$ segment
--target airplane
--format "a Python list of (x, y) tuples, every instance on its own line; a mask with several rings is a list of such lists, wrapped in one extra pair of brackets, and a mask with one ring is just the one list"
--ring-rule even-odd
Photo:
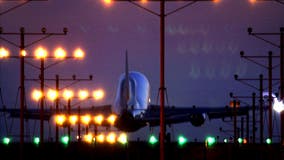
[[(117, 114), (117, 118), (114, 125), (118, 130), (126, 132), (134, 132), (146, 126), (153, 127), (160, 125), (160, 105), (150, 104), (150, 85), (146, 76), (140, 72), (134, 71), (129, 71), (128, 66), (128, 56), (126, 50), (125, 61), (125, 73), (122, 74), (119, 79), (118, 84), (116, 97), (113, 105), (108, 105), (86, 108), (82, 108), (80, 113), (99, 114), (103, 114), (105, 115), (113, 113)], [(187, 107), (165, 106), (164, 113), (165, 111), (165, 124), (170, 126), (170, 125), (179, 123), (190, 122), (195, 128), (203, 125), (207, 117), (210, 119), (223, 119), (227, 117), (232, 117), (235, 115), (240, 116), (249, 114), (249, 107), (240, 107), (235, 110), (229, 107), (195, 107), (197, 106)], [(39, 109), (26, 109), (24, 113), (25, 119), (40, 119)], [(20, 118), (20, 109), (11, 109), (5, 108), (0, 110), (0, 112), (8, 112), (11, 117)], [(50, 120), (55, 114), (55, 110), (44, 110), (44, 120)], [(78, 111), (72, 108), (71, 113), (77, 112)], [(61, 110), (60, 113), (67, 113), (66, 110)]]

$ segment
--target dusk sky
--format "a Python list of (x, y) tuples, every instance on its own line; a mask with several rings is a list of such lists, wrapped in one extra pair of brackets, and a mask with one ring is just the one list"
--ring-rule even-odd
[[(252, 27), (254, 32), (280, 32), (280, 27), (284, 27), (284, 5), (279, 3), (270, 1), (251, 3), (247, 0), (220, 0), (220, 3), (206, 2), (198, 2), (186, 8), (166, 17), (165, 46), (165, 76), (169, 105), (190, 107), (194, 105), (198, 107), (225, 107), (230, 101), (229, 93), (233, 92), (237, 95), (248, 96), (258, 91), (234, 80), (234, 74), (238, 74), (240, 78), (258, 78), (260, 73), (267, 77), (267, 69), (261, 67), (240, 57), (240, 51), (244, 51), (248, 55), (268, 55), (268, 51), (272, 51), (275, 55), (279, 55), (279, 49), (252, 36), (248, 35), (247, 28)], [(69, 56), (76, 47), (81, 47), (86, 53), (85, 59), (80, 61), (68, 60), (45, 70), (46, 78), (55, 78), (56, 73), (63, 78), (70, 78), (74, 74), (79, 78), (88, 78), (89, 74), (93, 75), (93, 81), (81, 82), (71, 87), (75, 90), (84, 88), (92, 90), (103, 87), (107, 96), (100, 102), (91, 101), (85, 103), (95, 105), (112, 104), (115, 98), (117, 84), (120, 74), (124, 72), (124, 53), (128, 50), (129, 64), (130, 70), (140, 71), (147, 76), (151, 86), (151, 99), (153, 104), (158, 104), (157, 98), (160, 85), (159, 76), (160, 63), (159, 17), (137, 7), (128, 2), (116, 2), (107, 7), (101, 0), (49, 0), (45, 2), (31, 2), (21, 7), (0, 16), (0, 25), (4, 32), (19, 32), (20, 27), (24, 27), (26, 32), (41, 32), (41, 27), (46, 27), (47, 32), (61, 33), (64, 27), (68, 28), (67, 36), (54, 36), (33, 45), (25, 50), (29, 54), (33, 54), (35, 48), (39, 46), (45, 46), (51, 53), (56, 47), (61, 46), (67, 50)], [(0, 86), (5, 104), (9, 107), (14, 107), (19, 85), (19, 61), (15, 59), (0, 60)], [(174, 134), (182, 132), (192, 138), (202, 139), (206, 134), (214, 134), (223, 137), (228, 135), (219, 132), (219, 126), (231, 130), (232, 126), (219, 120), (206, 121), (201, 128), (196, 128), (187, 123), (175, 126)], [(30, 99), (31, 88), (40, 88), (40, 84), (26, 80), (26, 96), (29, 108), (34, 108), (38, 105)], [(26, 65), (26, 78), (38, 78), (39, 70)], [(187, 3), (179, 2), (166, 2), (166, 12), (169, 12)], [(0, 40), (0, 45), (10, 50), (12, 55), (18, 55), (20, 49)], [(0, 11), (2, 12), (18, 4), (17, 2), (0, 2)], [(143, 5), (159, 14), (159, 2), (150, 2)], [(0, 35), (19, 45), (20, 43), (19, 36)], [(26, 44), (40, 38), (40, 36), (26, 36)], [(279, 44), (279, 36), (265, 36), (265, 38)], [(142, 137), (150, 129), (146, 128), (134, 134)], [(279, 78), (279, 66), (273, 70), (273, 78)], [(279, 134), (279, 123), (274, 123), (275, 134)], [(46, 82), (49, 87), (54, 87), (55, 81)], [(39, 62), (35, 60), (27, 60), (32, 63), (39, 66)], [(274, 59), (273, 65), (279, 64), (279, 59)], [(46, 60), (47, 65), (56, 61), (54, 60)], [(261, 63), (267, 64), (267, 59), (262, 59)], [(258, 86), (259, 82), (252, 82), (253, 85)], [(278, 91), (275, 85), (274, 92)], [(6, 131), (2, 129), (1, 134)], [(250, 103), (250, 99), (245, 101)]]

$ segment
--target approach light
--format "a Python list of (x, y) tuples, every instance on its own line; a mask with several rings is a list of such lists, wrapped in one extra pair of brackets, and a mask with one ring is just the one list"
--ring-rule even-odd
[(66, 100), (70, 100), (74, 95), (74, 92), (70, 90), (67, 90), (67, 89), (63, 91), (63, 96)]
[(127, 144), (128, 140), (127, 139), (127, 134), (125, 133), (121, 133), (118, 138), (117, 141), (122, 144)]
[(280, 101), (276, 98), (274, 98), (273, 104), (273, 108), (276, 112), (281, 113), (284, 109), (284, 105), (282, 100)]
[(2, 140), (2, 143), (5, 145), (9, 145), (9, 144), (11, 141), (12, 140), (8, 137), (4, 137)]
[(66, 116), (62, 114), (60, 115), (55, 115), (55, 123), (60, 126), (62, 126), (66, 120)]
[(78, 48), (74, 51), (73, 55), (75, 58), (80, 59), (84, 58), (85, 53), (84, 53), (82, 49)]
[(224, 143), (228, 143), (228, 139), (226, 138), (224, 138), (223, 141)]
[(42, 59), (47, 57), (47, 50), (46, 49), (42, 47), (38, 47), (35, 51), (34, 53), (36, 58), (38, 59)]
[(101, 143), (103, 143), (105, 141), (105, 137), (104, 134), (100, 134), (96, 136), (96, 142)]
[(239, 144), (242, 144), (243, 143), (243, 139), (242, 138), (238, 138), (237, 140)]
[(103, 99), (105, 94), (103, 90), (102, 89), (97, 89), (99, 90), (95, 90), (93, 93), (93, 97), (95, 100), (99, 100)]
[(66, 51), (60, 47), (58, 48), (54, 51), (54, 54), (55, 58), (62, 59), (64, 59), (66, 56)]
[(180, 146), (184, 146), (187, 142), (188, 141), (187, 138), (182, 135), (181, 135), (179, 136), (178, 137), (178, 145)]
[(116, 134), (112, 132), (108, 134), (106, 138), (106, 141), (111, 144), (114, 144), (116, 141)]
[(118, 117), (114, 114), (111, 114), (107, 119), (107, 121), (110, 125), (114, 125), (117, 118)]
[(93, 142), (93, 136), (90, 132), (89, 134), (83, 136), (83, 141), (90, 144), (91, 143)]
[(95, 124), (100, 125), (101, 125), (104, 119), (104, 116), (101, 114), (100, 114), (96, 116), (95, 115), (94, 120)]
[(75, 125), (76, 124), (78, 120), (78, 116), (76, 115), (70, 115), (69, 118), (69, 122), (71, 125)]
[(154, 144), (158, 143), (158, 140), (154, 135), (150, 135), (149, 140), (148, 142), (152, 145), (156, 145)]
[(78, 95), (78, 96), (80, 100), (86, 100), (84, 99), (88, 98), (89, 94), (87, 90), (79, 90)]
[(55, 90), (49, 89), (47, 93), (47, 98), (52, 101), (56, 100), (58, 97), (58, 92)]
[(89, 125), (91, 118), (91, 116), (89, 115), (85, 115), (81, 116), (81, 122), (86, 125)]
[(39, 137), (35, 137), (33, 138), (33, 142), (35, 145), (39, 145), (40, 141), (40, 138)]
[(34, 91), (33, 89), (32, 95), (32, 99), (36, 100), (34, 101), (38, 101), (43, 97), (43, 93), (39, 90), (35, 89)]
[(5, 58), (9, 57), (9, 51), (6, 49), (2, 47), (0, 49), (0, 58)]

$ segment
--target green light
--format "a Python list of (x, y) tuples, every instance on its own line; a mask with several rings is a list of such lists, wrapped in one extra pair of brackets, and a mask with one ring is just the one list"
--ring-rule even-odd
[(61, 137), (61, 142), (66, 145), (68, 144), (70, 139), (69, 138), (68, 136), (65, 136)]
[(242, 138), (238, 138), (238, 142), (239, 144), (243, 143), (243, 139)]
[(7, 137), (4, 137), (2, 141), (4, 143), (2, 144), (8, 145), (11, 141), (11, 139)]
[(267, 138), (266, 141), (267, 144), (271, 144), (272, 142), (273, 141), (269, 138)]
[(206, 138), (206, 146), (209, 147), (213, 146), (216, 142), (216, 141), (215, 137), (212, 137), (210, 136)]
[(40, 142), (40, 138), (38, 137), (34, 137), (33, 142), (34, 144), (38, 145)]
[(149, 143), (152, 145), (156, 144), (158, 141), (158, 139), (153, 135), (151, 135), (149, 139)]
[(178, 137), (178, 145), (181, 146), (185, 145), (187, 142), (187, 138), (181, 135)]

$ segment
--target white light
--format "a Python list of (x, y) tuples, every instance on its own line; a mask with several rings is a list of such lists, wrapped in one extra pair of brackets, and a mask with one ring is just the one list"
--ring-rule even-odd
[(276, 112), (280, 113), (284, 110), (284, 106), (283, 101), (280, 101), (276, 98), (274, 98), (273, 108)]

